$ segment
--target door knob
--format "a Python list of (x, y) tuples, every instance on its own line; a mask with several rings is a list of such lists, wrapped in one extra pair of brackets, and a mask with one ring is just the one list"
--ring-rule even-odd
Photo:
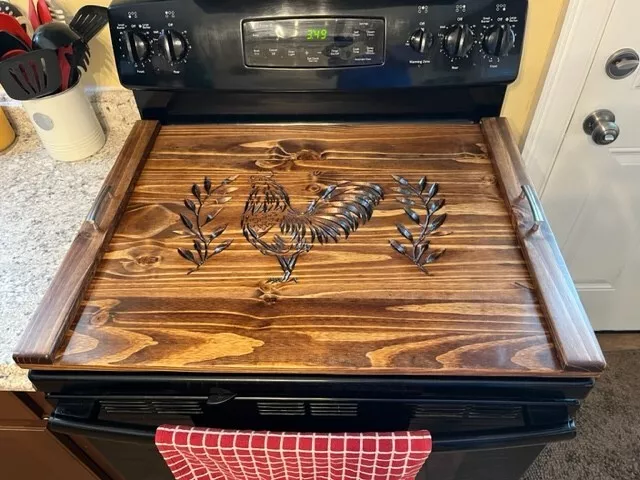
[(606, 72), (609, 77), (615, 80), (623, 79), (628, 77), (636, 71), (640, 65), (640, 57), (636, 51), (630, 48), (626, 48), (617, 51), (607, 60), (606, 67)]
[(605, 109), (601, 109), (593, 112), (586, 118), (583, 124), (583, 128), (586, 134), (591, 136), (594, 142), (599, 145), (608, 145), (612, 143), (618, 138), (620, 131), (618, 126), (615, 122), (616, 118), (613, 112)]

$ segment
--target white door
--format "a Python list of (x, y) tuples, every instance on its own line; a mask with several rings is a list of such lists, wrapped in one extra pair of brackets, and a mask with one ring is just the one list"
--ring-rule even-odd
[[(607, 60), (616, 52), (628, 47), (640, 53), (640, 29), (637, 22), (640, 17), (640, 2), (636, 0), (616, 0), (607, 23), (584, 87), (542, 197), (547, 215), (589, 316), (595, 330), (640, 330), (640, 68), (625, 79), (612, 80), (606, 73)], [(583, 122), (590, 113), (599, 109), (607, 109), (614, 113), (620, 132), (619, 137), (610, 145), (598, 145), (583, 131)], [(634, 65), (628, 62), (620, 65), (623, 69)]]

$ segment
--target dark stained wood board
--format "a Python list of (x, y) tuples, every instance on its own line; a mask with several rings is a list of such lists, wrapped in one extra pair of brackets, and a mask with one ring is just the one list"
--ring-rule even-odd
[[(83, 370), (369, 374), (549, 376), (567, 375), (555, 351), (551, 330), (524, 259), (479, 125), (399, 125), (165, 126), (160, 131), (123, 216), (88, 289), (79, 318), (66, 335), (51, 368)], [(369, 222), (339, 244), (318, 245), (300, 258), (294, 272), (297, 280), (266, 296), (264, 280), (282, 273), (275, 258), (262, 255), (241, 235), (240, 219), (250, 188), (250, 176), (269, 173), (288, 190), (293, 206), (302, 209), (328, 185), (343, 180), (379, 183), (387, 193)], [(449, 218), (432, 244), (448, 250), (426, 275), (389, 247), (388, 239), (399, 239), (395, 223), (410, 224), (390, 188), (397, 185), (390, 175), (404, 175), (414, 183), (423, 175), (440, 184)], [(187, 276), (190, 265), (175, 252), (191, 245), (178, 216), (194, 182), (201, 182), (207, 174), (214, 184), (231, 175), (238, 175), (231, 199), (214, 222), (230, 224), (220, 240), (234, 240), (230, 248), (209, 260), (201, 270)]]
[(491, 158), (499, 175), (501, 190), (507, 206), (511, 210), (513, 224), (516, 229), (543, 308), (548, 318), (554, 320), (549, 322), (550, 327), (562, 365), (566, 371), (590, 372), (595, 373), (602, 372), (605, 367), (605, 359), (589, 321), (549, 224), (545, 220), (537, 231), (531, 231), (533, 219), (529, 205), (520, 195), (522, 185), (532, 185), (521, 160), (519, 151), (509, 130), (507, 122), (504, 118), (492, 118), (482, 121), (482, 127), (490, 149)]
[(99, 195), (79, 231), (46, 293), (17, 345), (13, 359), (20, 365), (48, 365), (52, 363), (54, 354), (70, 325), (75, 318), (87, 287), (101, 258), (104, 249), (108, 244), (127, 204), (134, 185), (141, 171), (159, 128), (158, 121), (138, 121), (134, 126), (113, 167), (104, 182)]

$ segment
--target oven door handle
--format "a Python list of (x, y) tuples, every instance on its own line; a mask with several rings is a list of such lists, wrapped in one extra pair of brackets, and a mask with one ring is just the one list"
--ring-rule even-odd
[[(576, 434), (576, 428), (573, 419), (568, 418), (564, 423), (534, 429), (528, 428), (521, 428), (506, 430), (481, 431), (458, 435), (452, 435), (442, 434), (433, 439), (433, 452), (481, 450), (546, 444), (552, 442), (573, 439)], [(96, 420), (87, 421), (61, 415), (56, 415), (54, 411), (49, 418), (48, 427), (55, 432), (70, 435), (74, 435), (133, 443), (154, 443), (156, 428), (146, 426)]]

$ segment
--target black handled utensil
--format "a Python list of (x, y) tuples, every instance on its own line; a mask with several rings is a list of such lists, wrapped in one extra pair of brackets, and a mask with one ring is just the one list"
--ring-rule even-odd
[(72, 52), (64, 54), (71, 68), (69, 80), (69, 86), (72, 87), (79, 81), (82, 71), (87, 72), (90, 55), (89, 46), (85, 43), (81, 41), (73, 43)]
[(49, 23), (43, 24), (36, 29), (33, 38), (33, 42), (34, 48), (55, 50), (62, 47), (70, 46), (75, 42), (81, 40), (81, 36), (73, 30), (67, 24), (60, 22), (51, 22)]
[(7, 52), (14, 50), (20, 50), (29, 51), (30, 49), (24, 42), (14, 35), (4, 30), (0, 30), (0, 58)]
[(61, 73), (57, 53), (53, 50), (35, 50), (8, 59), (0, 62), (0, 82), (8, 96), (15, 100), (22, 101), (36, 99), (56, 92), (61, 87)]
[(92, 5), (88, 5), (80, 8), (69, 24), (72, 30), (82, 37), (83, 41), (87, 44), (108, 22), (108, 9), (104, 7)]

